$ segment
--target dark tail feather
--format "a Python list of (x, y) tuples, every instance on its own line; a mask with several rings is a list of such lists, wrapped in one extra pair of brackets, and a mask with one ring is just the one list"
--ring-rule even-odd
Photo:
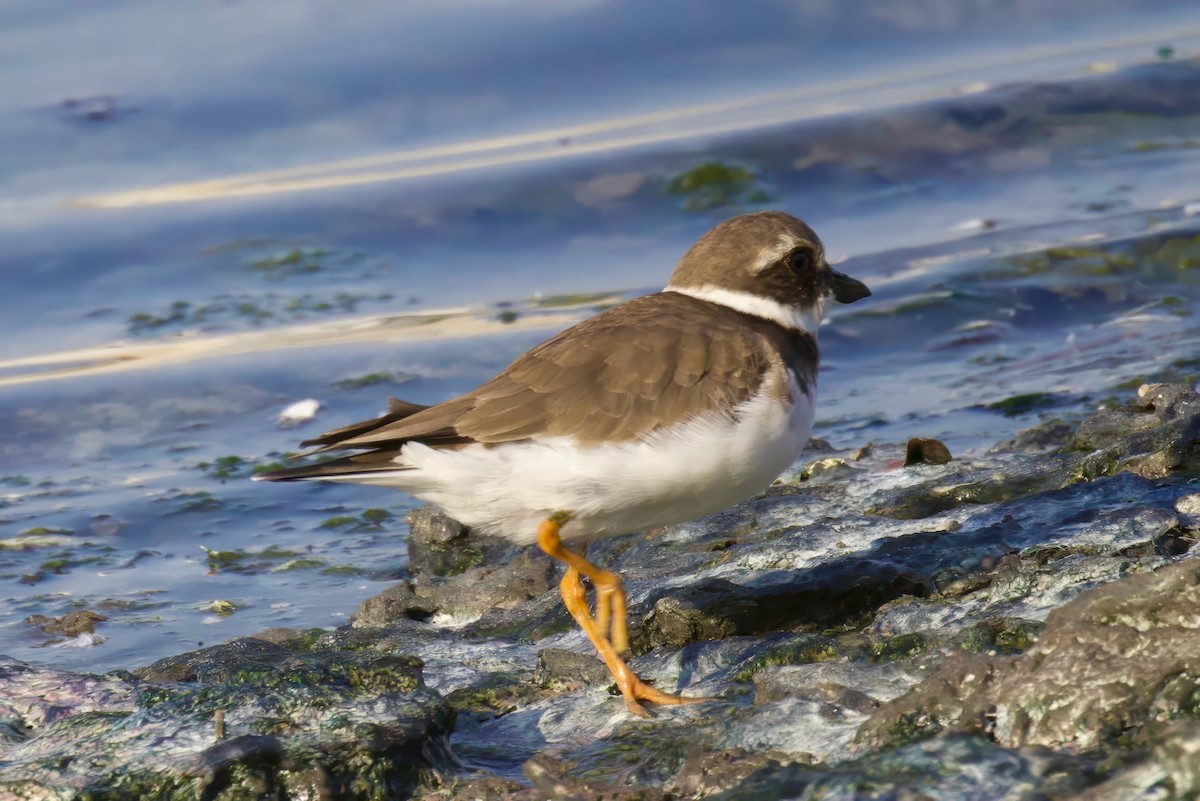
[(381, 427), (404, 419), (429, 407), (405, 401), (389, 396), (387, 413), (371, 420), (362, 421), (324, 433), (318, 437), (301, 442), (301, 448), (316, 448), (315, 452), (337, 449), (339, 442), (371, 432)]
[(357, 454), (313, 464), (256, 474), (252, 478), (257, 481), (286, 481), (320, 479), (378, 472), (393, 472), (408, 469), (393, 462), (395, 450), (387, 453), (377, 452)]

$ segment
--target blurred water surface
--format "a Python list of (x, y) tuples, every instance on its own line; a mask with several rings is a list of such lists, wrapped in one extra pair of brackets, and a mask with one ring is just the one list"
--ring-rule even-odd
[[(1200, 12), (1192, 3), (1138, 0), (680, 3), (588, 2), (118, 2), (85, 6), (14, 0), (0, 10), (0, 270), (0, 640), (12, 655), (95, 670), (140, 663), (196, 645), (276, 625), (332, 626), (403, 570), (405, 496), (367, 488), (251, 485), (247, 476), (313, 433), (380, 412), (387, 393), (430, 404), (470, 388), (555, 330), (614, 301), (660, 287), (687, 244), (718, 220), (749, 209), (784, 208), (809, 220), (847, 271), (869, 282), (872, 301), (836, 312), (822, 339), (826, 361), (817, 434), (842, 447), (936, 435), (966, 457), (1043, 418), (1072, 416), (1126, 394), (1145, 378), (1196, 379), (1200, 222)], [(76, 608), (106, 614), (94, 637), (52, 638), (25, 622), (28, 615), (60, 616)], [(275, 427), (281, 409), (306, 397), (322, 402), (316, 419), (295, 431)]]

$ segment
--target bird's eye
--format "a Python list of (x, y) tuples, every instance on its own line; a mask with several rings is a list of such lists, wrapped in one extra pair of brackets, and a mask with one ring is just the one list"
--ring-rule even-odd
[(787, 258), (788, 265), (794, 272), (801, 272), (806, 270), (812, 266), (812, 253), (808, 250), (802, 248), (792, 252)]

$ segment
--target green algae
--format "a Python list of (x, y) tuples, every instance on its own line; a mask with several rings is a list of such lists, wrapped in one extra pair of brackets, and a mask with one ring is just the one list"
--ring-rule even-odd
[(683, 197), (682, 205), (683, 211), (694, 212), (710, 210), (735, 204), (759, 204), (770, 200), (770, 195), (764, 188), (758, 185), (756, 173), (745, 167), (716, 161), (708, 161), (678, 173), (667, 180), (665, 190), (668, 194)]
[(227, 617), (231, 615), (239, 609), (240, 605), (227, 599), (218, 599), (210, 602), (203, 608), (221, 617)]
[(868, 660), (876, 663), (885, 663), (913, 657), (921, 654), (934, 647), (939, 643), (937, 639), (923, 632), (913, 632), (895, 636), (871, 643), (869, 649)]
[(1033, 392), (1015, 395), (987, 405), (987, 410), (1000, 413), (1007, 417), (1016, 417), (1053, 404), (1055, 399), (1051, 393), (1041, 392)]
[(332, 386), (338, 390), (349, 391), (386, 384), (403, 384), (413, 380), (416, 377), (403, 371), (389, 370), (387, 371), (377, 371), (357, 376), (350, 377), (333, 382)]
[(322, 568), (320, 572), (324, 575), (363, 576), (367, 573), (363, 568), (351, 565), (330, 565)]
[(217, 573), (224, 569), (232, 568), (246, 558), (247, 554), (242, 551), (234, 551), (210, 549), (204, 546), (200, 546), (205, 552), (207, 565), (210, 573)]
[(223, 507), (223, 502), (211, 493), (204, 491), (194, 491), (190, 492), (179, 492), (174, 497), (182, 502), (174, 511), (178, 513), (191, 513), (215, 511)]
[(322, 560), (307, 558), (301, 558), (288, 561), (272, 569), (272, 572), (285, 572), (318, 568), (325, 567), (326, 563)]
[(135, 312), (126, 319), (126, 330), (133, 336), (148, 336), (191, 328), (216, 331), (294, 322), (320, 315), (357, 312), (361, 305), (392, 301), (393, 295), (389, 292), (370, 293), (339, 291), (330, 296), (307, 293), (296, 295), (245, 293), (215, 296), (202, 302), (174, 301), (164, 310)]
[(445, 696), (447, 702), (461, 714), (468, 714), (479, 719), (487, 719), (501, 716), (521, 706), (526, 706), (553, 695), (553, 691), (547, 687), (531, 683), (527, 677), (515, 672), (499, 672), (489, 674), (485, 681), (455, 689)]
[(75, 534), (74, 530), (66, 528), (36, 526), (22, 531), (17, 536), (22, 538), (31, 537), (29, 538), (52, 536), (70, 536)]
[(1045, 622), (1004, 618), (994, 618), (978, 623), (966, 632), (961, 645), (966, 650), (978, 653), (1012, 655), (1024, 652), (1034, 645), (1045, 626)]
[(825, 636), (811, 635), (770, 645), (761, 650), (739, 668), (733, 676), (735, 682), (748, 682), (759, 672), (765, 668), (773, 666), (785, 666), (834, 661), (844, 656), (843, 650), (839, 646), (836, 640)]
[(206, 461), (197, 463), (194, 467), (202, 471), (208, 477), (221, 480), (237, 477), (243, 477), (250, 472), (251, 466), (246, 460), (239, 456), (233, 454), (220, 457), (210, 462)]
[(368, 523), (377, 525), (391, 519), (392, 515), (388, 510), (381, 508), (368, 508), (362, 512), (361, 516), (364, 521)]
[(392, 518), (392, 513), (386, 509), (374, 507), (364, 510), (358, 517), (343, 514), (331, 516), (320, 523), (319, 528), (329, 530), (340, 529), (352, 526), (365, 529), (378, 529), (386, 522)]
[(319, 272), (322, 268), (322, 259), (329, 255), (329, 251), (319, 248), (295, 248), (274, 254), (251, 259), (248, 266), (272, 279), (279, 279)]

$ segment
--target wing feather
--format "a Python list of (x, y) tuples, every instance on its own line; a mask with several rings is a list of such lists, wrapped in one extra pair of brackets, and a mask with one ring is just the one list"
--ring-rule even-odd
[(636, 299), (592, 318), (532, 349), (500, 374), (468, 394), (428, 408), (409, 406), (385, 417), (336, 430), (312, 441), (323, 448), (397, 449), (410, 440), (441, 447), (473, 442), (489, 444), (567, 436), (584, 445), (607, 440), (633, 440), (693, 416), (729, 410), (755, 393), (775, 358), (769, 339), (740, 313), (670, 292)]

